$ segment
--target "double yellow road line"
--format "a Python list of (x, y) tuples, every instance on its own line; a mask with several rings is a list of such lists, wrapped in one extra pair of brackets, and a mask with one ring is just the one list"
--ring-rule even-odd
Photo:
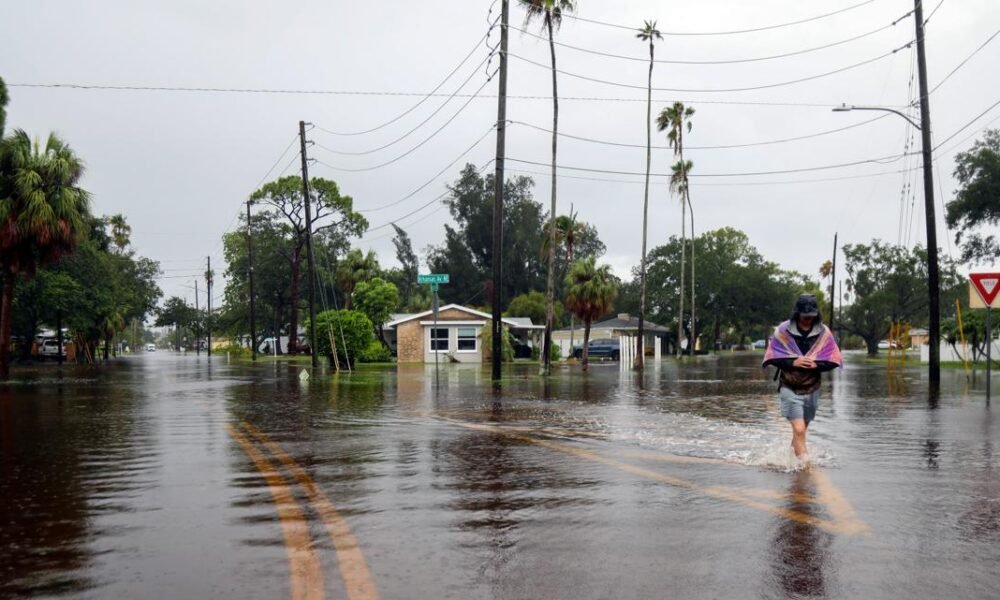
[[(283, 448), (254, 426), (244, 421), (239, 426), (225, 425), (227, 432), (241, 447), (254, 464), (266, 482), (276, 506), (290, 564), (291, 595), (293, 600), (322, 600), (325, 596), (325, 585), (322, 567), (310, 532), (309, 521), (303, 508), (296, 499), (292, 487), (296, 481), (305, 496), (304, 503), (323, 525), (333, 545), (340, 574), (349, 600), (378, 600), (378, 593), (359, 545), (348, 524), (322, 490), (318, 488), (312, 478)], [(268, 453), (279, 462), (290, 479), (268, 459)]]

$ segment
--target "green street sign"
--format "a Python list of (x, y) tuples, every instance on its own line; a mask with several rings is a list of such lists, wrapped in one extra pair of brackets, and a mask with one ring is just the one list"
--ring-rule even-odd
[(445, 284), (449, 283), (449, 274), (418, 274), (417, 284)]

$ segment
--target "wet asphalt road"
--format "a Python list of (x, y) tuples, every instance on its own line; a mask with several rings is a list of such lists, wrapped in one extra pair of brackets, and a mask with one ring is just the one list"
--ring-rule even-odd
[(436, 385), (433, 369), (367, 370), (335, 378), (319, 372), (303, 383), (302, 366), (229, 364), (223, 359), (159, 353), (128, 358), (96, 371), (47, 368), (15, 373), (16, 381), (0, 388), (0, 597), (163, 598), (918, 598), (995, 598), (1000, 591), (1000, 419), (984, 399), (982, 373), (969, 384), (961, 371), (946, 370), (940, 396), (929, 397), (920, 366), (890, 376), (884, 366), (850, 357), (847, 368), (826, 382), (809, 440), (814, 467), (800, 471), (788, 452), (788, 425), (778, 417), (774, 382), (757, 367), (760, 355), (713, 358), (679, 366), (669, 360), (639, 379), (608, 364), (585, 375), (565, 369), (544, 384), (529, 365), (509, 372), (499, 399), (490, 390), (487, 370), (445, 367)]

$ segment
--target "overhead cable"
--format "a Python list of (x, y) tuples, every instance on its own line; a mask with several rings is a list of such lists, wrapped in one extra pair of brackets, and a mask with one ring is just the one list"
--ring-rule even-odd
[(975, 117), (939, 143), (932, 149), (932, 152), (936, 152), (940, 147), (948, 142), (995, 108), (1000, 104), (1000, 99), (988, 108)]
[(928, 96), (932, 94), (971, 59), (991, 42), (1000, 34), (1000, 30), (997, 30), (984, 42), (978, 47), (968, 56), (963, 60), (928, 92)]
[[(488, 127), (485, 133), (447, 165), (432, 177), (411, 192), (399, 199), (386, 204), (371, 208), (357, 210), (356, 212), (367, 213), (376, 212), (401, 204), (415, 195), (432, 183), (477, 146), (495, 130), (495, 125)], [(319, 162), (325, 166), (330, 166), (321, 161)]]
[[(689, 60), (655, 59), (651, 62), (661, 64), (692, 65), (722, 65), (747, 63), (781, 59), (810, 53), (842, 45), (862, 39), (894, 27), (900, 20), (896, 20), (888, 24), (859, 35), (835, 42), (800, 50), (780, 54), (738, 59), (716, 60)], [(622, 55), (590, 49), (553, 40), (554, 45), (581, 52), (610, 58), (640, 62), (648, 64), (651, 59), (637, 56)], [(539, 40), (548, 41), (546, 37), (531, 32), (514, 26), (509, 26), (509, 28)]]
[[(838, 181), (871, 178), (908, 172), (905, 168), (900, 170), (884, 171), (867, 174), (833, 177), (789, 180), (758, 181), (720, 182), (692, 182), (692, 185), (699, 187), (723, 187), (746, 186), (785, 185), (834, 182)], [(564, 174), (557, 174), (557, 178), (616, 183), (644, 185), (644, 179), (629, 180), (581, 176)], [(536, 171), (514, 168), (507, 168), (508, 172), (520, 173), (534, 175), (550, 176), (551, 172)], [(669, 186), (669, 182), (656, 183), (651, 181), (651, 185)]]
[[(66, 83), (7, 83), (8, 87), (75, 90), (199, 93), (298, 95), (320, 95), (374, 97), (415, 97), (428, 95), (424, 92), (406, 92), (359, 90), (311, 90), (268, 88), (222, 88), (200, 87), (163, 86), (115, 85)], [(686, 103), (715, 104), (721, 105), (748, 106), (831, 108), (837, 107), (840, 103), (826, 102), (754, 101), (738, 100), (700, 100), (681, 100)], [(619, 102), (638, 103), (647, 103), (647, 97), (635, 98), (583, 96), (560, 96), (559, 101)], [(507, 100), (531, 100), (551, 102), (551, 95), (525, 95), (507, 94)], [(456, 94), (457, 98), (497, 99), (497, 94)], [(652, 99), (657, 103), (672, 103), (677, 99)], [(447, 97), (451, 94), (437, 93), (433, 97)], [(646, 90), (643, 86), (624, 86)]]
[[(739, 92), (751, 91), (788, 86), (827, 77), (861, 67), (884, 59), (893, 55), (900, 50), (909, 46), (912, 41), (900, 47), (875, 57), (837, 69), (818, 74), (787, 81), (751, 86), (731, 88), (710, 88), (706, 89), (688, 88), (668, 88), (652, 87), (651, 91), (681, 93), (706, 93)], [(566, 76), (601, 84), (631, 89), (646, 90), (651, 89), (644, 86), (606, 80), (579, 74), (556, 68), (556, 72)], [(532, 65), (551, 71), (551, 67), (513, 53), (507, 53), (510, 56)]]
[[(698, 150), (733, 149), (778, 144), (804, 140), (823, 136), (863, 126), (888, 117), (892, 113), (885, 113), (876, 117), (857, 123), (842, 127), (799, 136), (763, 141), (738, 144), (698, 146), (685, 146), (685, 149)], [(619, 147), (640, 148), (645, 149), (647, 145), (608, 141), (574, 135), (559, 131), (558, 136), (590, 143)], [(516, 120), (509, 123), (526, 127), (551, 134), (553, 130)], [(650, 149), (665, 150), (672, 150), (670, 146), (652, 145)]]
[[(382, 129), (400, 120), (412, 112), (436, 94), (444, 85), (448, 81), (455, 75), (475, 53), (480, 47), (484, 41), (488, 39), (490, 33), (496, 24), (490, 26), (485, 35), (477, 41), (471, 50), (453, 70), (436, 86), (431, 91), (427, 93), (416, 103), (405, 111), (393, 118), (377, 126), (365, 130), (353, 131), (338, 131), (316, 127), (326, 133), (339, 136), (356, 136), (371, 133)], [(483, 62), (489, 59), (493, 55), (492, 51)], [(454, 96), (453, 94), (447, 97), (449, 102)], [(465, 85), (471, 77), (465, 81), (459, 89)], [(473, 70), (478, 70), (478, 69), (482, 63)]]
[[(716, 178), (746, 176), (747, 177), (820, 171), (851, 167), (866, 164), (887, 164), (904, 158), (907, 154), (897, 154), (874, 158), (829, 165), (777, 170), (753, 172), (721, 173), (690, 173), (689, 178)], [(557, 169), (620, 175), (645, 175), (644, 172), (614, 170), (579, 167), (567, 165), (557, 165)], [(506, 160), (520, 163), (543, 166), (551, 164), (507, 157)], [(650, 173), (650, 177), (671, 177), (672, 173)]]
[[(364, 172), (376, 170), (394, 163), (409, 155), (421, 147), (435, 137), (460, 115), (476, 96), (474, 94), (459, 109), (459, 110), (437, 129), (426, 138), (405, 152), (392, 159), (373, 166), (361, 168), (354, 168), (338, 167), (330, 165), (321, 161), (317, 161), (334, 170), (346, 172)], [(477, 91), (476, 94), (489, 84), (490, 80), (486, 79)], [(332, 150), (316, 142), (315, 146), (329, 152)]]
[[(794, 26), (819, 20), (847, 12), (875, 2), (877, 0), (865, 0), (865, 1), (834, 11), (799, 20), (751, 28), (725, 31), (686, 32), (666, 31), (660, 31), (663, 36), (720, 36), (753, 33)], [(638, 31), (637, 27), (617, 24), (581, 17), (577, 15), (564, 12), (561, 17), (594, 24), (631, 31)]]
[[(389, 142), (378, 147), (362, 151), (348, 151), (336, 150), (323, 146), (325, 150), (334, 154), (357, 156), (368, 155), (388, 148), (396, 144), (405, 139), (415, 132), (432, 119), (452, 101), (458, 94), (478, 73), (478, 69), (485, 64), (492, 57), (493, 53), (489, 53), (461, 84), (443, 103), (421, 122), (397, 138)], [(316, 124), (317, 130), (327, 133), (337, 134)]]

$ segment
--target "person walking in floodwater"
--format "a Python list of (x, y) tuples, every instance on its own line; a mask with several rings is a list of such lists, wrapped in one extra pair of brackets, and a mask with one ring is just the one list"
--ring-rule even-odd
[(777, 326), (765, 353), (763, 366), (775, 365), (779, 371), (779, 396), (782, 416), (789, 420), (792, 428), (792, 447), (796, 456), (803, 461), (808, 460), (806, 441), (806, 431), (811, 421), (815, 418), (820, 391), (821, 373), (843, 366), (842, 354), (829, 328), (822, 324), (817, 302), (813, 295), (803, 294), (796, 300), (791, 318)]

